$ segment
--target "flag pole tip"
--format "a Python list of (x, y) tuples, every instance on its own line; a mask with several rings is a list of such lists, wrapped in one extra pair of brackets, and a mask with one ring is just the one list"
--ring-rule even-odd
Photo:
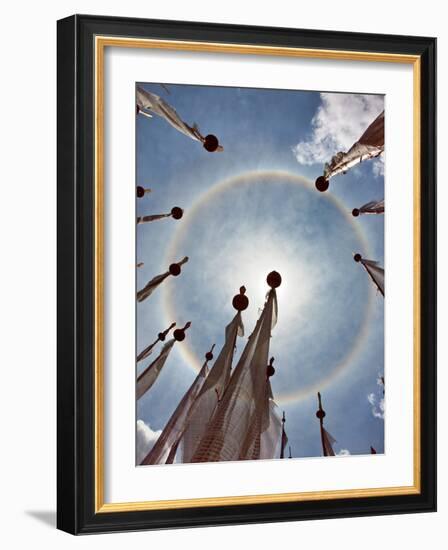
[(241, 285), (239, 293), (233, 297), (232, 304), (234, 308), (238, 311), (242, 311), (246, 310), (249, 304), (249, 301), (246, 295), (245, 296), (246, 289), (243, 285), (242, 287)]
[(315, 181), (315, 185), (317, 190), (321, 192), (326, 192), (329, 187), (329, 180), (323, 176), (319, 176)]
[(171, 209), (171, 215), (174, 219), (178, 220), (182, 218), (183, 216), (183, 209), (179, 207), (176, 206)]
[(218, 149), (219, 145), (219, 143), (218, 139), (215, 135), (211, 134), (209, 134), (204, 138), (203, 147), (209, 152), (214, 152)]
[(360, 213), (360, 210), (358, 208), (354, 208), (352, 211), (352, 215), (355, 217), (358, 217)]
[(356, 253), (353, 258), (355, 262), (359, 262), (363, 259), (362, 258), (361, 254), (357, 253)]
[(271, 357), (271, 358), (268, 365), (267, 366), (266, 372), (267, 378), (268, 378), (272, 377), (275, 373), (275, 369), (273, 365), (274, 359), (275, 361), (274, 357)]
[(185, 338), (185, 333), (187, 329), (191, 326), (191, 322), (189, 320), (183, 328), (179, 329), (177, 329), (173, 332), (173, 336), (176, 341), (183, 341)]
[(273, 271), (268, 274), (268, 275), (266, 279), (267, 283), (272, 289), (277, 288), (281, 285), (282, 281), (282, 277), (277, 271)]

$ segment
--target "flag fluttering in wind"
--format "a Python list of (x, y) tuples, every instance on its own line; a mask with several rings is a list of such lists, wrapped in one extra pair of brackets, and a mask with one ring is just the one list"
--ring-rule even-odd
[(166, 343), (162, 349), (158, 357), (145, 369), (142, 372), (137, 378), (136, 389), (136, 398), (139, 399), (153, 386), (163, 368), (170, 353), (176, 341), (183, 341), (185, 338), (185, 331), (192, 325), (188, 321), (182, 329), (176, 329), (173, 334), (173, 338)]
[(318, 393), (318, 402), (319, 408), (316, 415), (320, 422), (321, 442), (322, 444), (323, 456), (335, 456), (333, 445), (336, 441), (326, 429), (324, 428), (323, 421), (326, 415), (325, 411), (323, 410), (320, 391)]
[(141, 114), (150, 118), (155, 114), (163, 118), (173, 127), (180, 132), (194, 140), (202, 143), (204, 148), (209, 152), (222, 151), (223, 147), (219, 143), (218, 139), (212, 133), (204, 137), (199, 130), (197, 125), (190, 126), (182, 120), (174, 108), (157, 95), (147, 91), (137, 85), (136, 97), (137, 105), (137, 114)]
[(362, 264), (379, 291), (384, 297), (385, 293), (384, 278), (384, 269), (378, 265), (379, 264), (375, 261), (363, 259), (361, 255), (358, 253), (354, 255), (354, 261)]
[(142, 465), (173, 463), (181, 437), (189, 422), (192, 410), (192, 406), (208, 375), (208, 364), (213, 358), (214, 344), (210, 351), (206, 353), (204, 362), (197, 376), (168, 421), (164, 429), (149, 453), (141, 462)]
[(225, 330), (225, 342), (202, 387), (194, 403), (188, 424), (185, 428), (182, 438), (182, 462), (187, 463), (191, 462), (195, 452), (218, 405), (229, 382), (237, 337), (244, 335), (244, 330), (241, 312), (248, 308), (249, 300), (245, 294), (246, 288), (242, 286), (239, 294), (234, 297), (232, 303), (237, 312), (232, 320)]
[(148, 298), (160, 284), (162, 284), (165, 279), (171, 275), (174, 276), (178, 276), (181, 272), (181, 266), (187, 262), (188, 262), (188, 257), (184, 257), (180, 262), (171, 264), (166, 272), (162, 274), (156, 276), (147, 283), (144, 288), (143, 288), (137, 292), (137, 301), (141, 302)]
[(270, 400), (272, 396), (269, 379), (275, 370), (271, 362), (267, 367), (271, 334), (271, 329), (276, 325), (277, 307), (276, 289), (281, 283), (281, 276), (275, 271), (268, 275), (267, 281), (271, 289), (268, 294), (263, 310), (234, 370), (225, 392), (219, 399), (216, 410), (212, 417), (193, 457), (191, 462), (205, 462), (252, 459), (260, 458), (262, 434), (269, 427), (270, 417)]
[(137, 357), (137, 362), (138, 362), (149, 356), (152, 352), (152, 350), (156, 344), (160, 341), (165, 341), (166, 337), (170, 330), (176, 326), (176, 323), (174, 322), (165, 330), (159, 333), (157, 339), (151, 344), (144, 349)]
[(137, 217), (137, 224), (146, 223), (166, 218), (171, 217), (176, 220), (182, 219), (183, 215), (183, 211), (180, 207), (174, 206), (169, 213), (141, 216)]
[(286, 446), (288, 442), (288, 438), (286, 434), (285, 427), (286, 418), (285, 417), (285, 413), (283, 410), (282, 422), (282, 426), (281, 445), (280, 458), (284, 459), (284, 453)]
[(357, 164), (370, 159), (378, 157), (384, 150), (384, 110), (370, 125), (359, 139), (352, 146), (347, 152), (339, 152), (334, 155), (329, 163), (325, 164), (323, 175), (317, 178), (315, 183), (318, 190), (322, 192), (326, 191), (329, 186), (329, 179), (340, 173), (345, 173), (351, 168)]
[(383, 199), (379, 201), (371, 201), (365, 204), (359, 208), (352, 209), (352, 214), (355, 218), (362, 214), (384, 214), (384, 205), (385, 201)]
[(141, 186), (137, 186), (136, 190), (136, 194), (137, 198), (142, 198), (147, 194), (151, 193), (153, 191), (149, 188), (145, 188)]

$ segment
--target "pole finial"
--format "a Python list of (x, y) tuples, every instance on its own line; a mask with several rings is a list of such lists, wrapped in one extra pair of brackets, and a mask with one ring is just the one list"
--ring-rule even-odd
[(277, 271), (273, 271), (268, 274), (268, 275), (266, 280), (268, 285), (272, 288), (272, 289), (277, 288), (281, 285), (282, 281), (282, 277)]
[(363, 259), (362, 258), (361, 254), (357, 253), (355, 253), (353, 258), (355, 262), (359, 262)]
[(219, 145), (219, 143), (218, 139), (215, 135), (211, 134), (209, 134), (204, 138), (203, 147), (209, 152), (214, 152), (218, 149)]
[(166, 337), (170, 330), (176, 326), (176, 324), (174, 321), (167, 329), (163, 331), (158, 334), (158, 338), (160, 341), (164, 341)]
[(238, 294), (233, 297), (232, 304), (234, 308), (238, 311), (242, 311), (246, 310), (249, 304), (249, 300), (245, 294), (246, 290), (245, 286), (241, 286)]
[(184, 327), (180, 329), (176, 329), (173, 333), (173, 337), (174, 337), (176, 341), (183, 341), (185, 338), (185, 333), (187, 329), (191, 326), (191, 322), (190, 321), (186, 323)]
[(318, 404), (319, 408), (317, 412), (316, 413), (316, 417), (320, 419), (320, 420), (324, 420), (323, 419), (326, 415), (325, 411), (323, 409), (322, 405), (321, 396), (320, 392), (317, 393), (318, 399)]
[(177, 206), (174, 206), (171, 210), (171, 216), (176, 220), (178, 220), (182, 218), (183, 216), (183, 209)]
[(205, 355), (205, 357), (206, 361), (210, 361), (212, 360), (214, 356), (213, 357), (213, 352), (215, 345), (214, 343), (211, 348)]
[(275, 369), (273, 365), (274, 359), (275, 361), (274, 357), (271, 357), (268, 365), (267, 366), (266, 372), (267, 378), (268, 378), (272, 377), (275, 373)]
[(326, 192), (329, 187), (329, 180), (323, 176), (319, 176), (315, 181), (315, 185), (317, 190), (321, 192)]

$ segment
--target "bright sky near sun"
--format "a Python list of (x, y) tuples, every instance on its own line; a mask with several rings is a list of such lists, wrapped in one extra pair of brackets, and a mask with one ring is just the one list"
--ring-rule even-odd
[[(163, 118), (136, 116), (137, 184), (153, 190), (137, 202), (137, 215), (164, 213), (179, 205), (185, 212), (181, 221), (170, 218), (137, 226), (137, 262), (145, 262), (137, 271), (137, 289), (142, 288), (153, 276), (165, 271), (170, 263), (189, 257), (179, 277), (170, 277), (144, 302), (137, 304), (137, 352), (141, 351), (175, 320), (178, 326), (193, 322), (184, 342), (176, 344), (160, 376), (137, 406), (139, 444), (146, 445), (164, 425), (193, 380), (207, 350), (216, 343), (215, 358), (224, 339), (225, 328), (235, 313), (230, 303), (241, 285), (246, 287), (250, 305), (243, 315), (245, 336), (237, 340), (236, 362), (261, 310), (267, 290), (266, 275), (276, 269), (284, 279), (278, 291), (279, 319), (272, 333), (271, 350), (277, 372), (271, 380), (276, 402), (286, 414), (286, 430), (294, 458), (321, 456), (316, 391), (322, 392), (326, 427), (336, 440), (335, 453), (368, 454), (372, 445), (380, 454), (384, 451), (383, 392), (376, 379), (384, 374), (384, 301), (352, 254), (357, 252), (384, 265), (384, 216), (351, 216), (351, 209), (384, 197), (383, 159), (361, 163), (345, 175), (335, 176), (327, 193), (318, 193), (313, 183), (333, 154), (350, 147), (384, 108), (384, 97), (312, 92), (168, 85), (169, 93), (158, 84), (141, 84), (147, 90), (157, 94), (173, 106), (186, 123), (197, 123), (203, 135), (215, 133), (225, 150), (221, 153), (208, 153), (201, 145), (175, 130)], [(157, 355), (138, 363), (138, 373)]]

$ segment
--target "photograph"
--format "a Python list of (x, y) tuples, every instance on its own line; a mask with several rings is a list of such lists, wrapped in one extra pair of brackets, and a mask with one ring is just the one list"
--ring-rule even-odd
[(135, 82), (136, 248), (135, 252), (136, 318), (135, 465), (140, 466), (249, 460), (342, 460), (349, 455), (387, 455), (385, 440), (386, 399), (384, 350), (385, 242), (385, 127), (386, 97), (378, 94), (174, 84), (167, 82)]

